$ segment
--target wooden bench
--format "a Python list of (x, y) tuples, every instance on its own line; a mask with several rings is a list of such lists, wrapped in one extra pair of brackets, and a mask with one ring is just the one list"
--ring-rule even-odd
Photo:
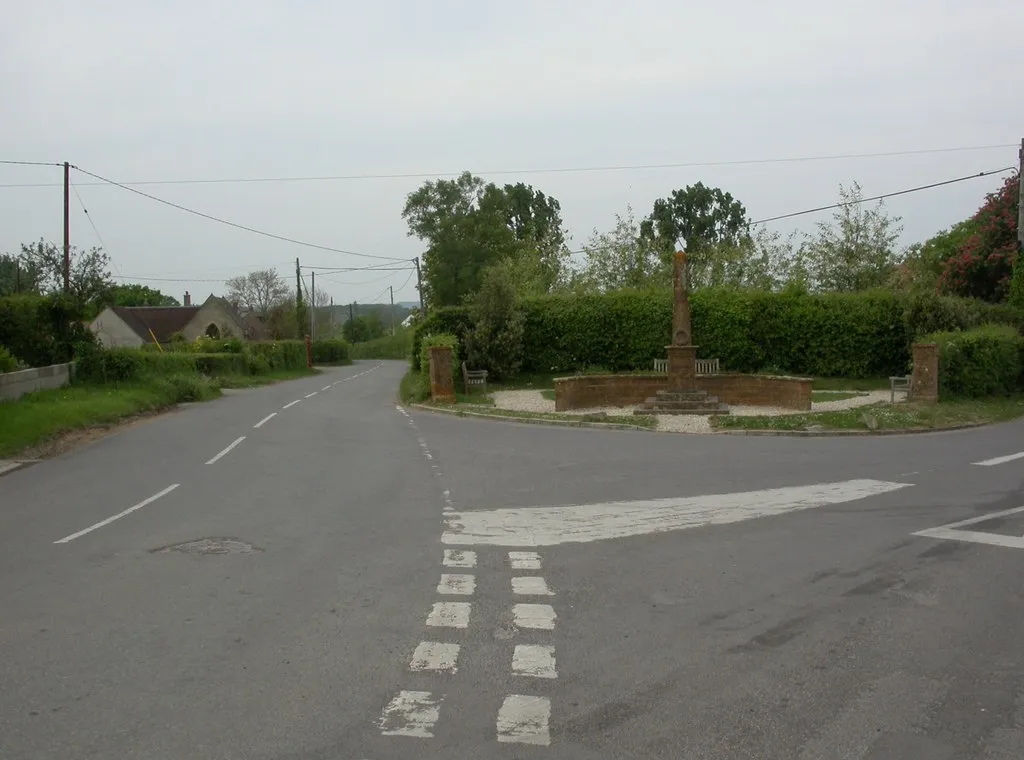
[[(699, 375), (714, 375), (719, 374), (720, 370), (719, 359), (716, 358), (712, 359), (696, 359), (696, 373)], [(659, 372), (667, 373), (668, 369), (668, 359), (654, 359), (654, 371)]]
[(910, 374), (905, 376), (890, 376), (890, 403), (895, 403), (895, 396), (897, 392), (902, 392), (906, 393), (909, 399), (911, 380)]
[(464, 383), (467, 394), (470, 394), (472, 386), (481, 386), (485, 395), (486, 393), (486, 383), (488, 374), (487, 370), (469, 370), (465, 361), (463, 361), (461, 366)]

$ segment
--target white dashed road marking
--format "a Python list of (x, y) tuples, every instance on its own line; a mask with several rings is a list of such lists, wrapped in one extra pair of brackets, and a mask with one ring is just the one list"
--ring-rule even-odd
[(520, 743), (546, 746), (550, 744), (549, 726), (551, 707), (549, 698), (518, 695), (509, 695), (500, 708), (497, 721), (497, 740), (503, 743)]
[(409, 670), (418, 671), (434, 671), (454, 674), (457, 669), (457, 660), (460, 648), (460, 644), (441, 642), (421, 642), (417, 647), (412, 657)]
[(428, 738), (433, 737), (432, 729), (439, 719), (441, 698), (435, 698), (430, 692), (420, 691), (401, 691), (384, 709), (379, 725), (383, 735)]
[(471, 604), (466, 602), (435, 602), (426, 621), (427, 626), (464, 629), (468, 627), (471, 613)]
[(444, 595), (472, 595), (475, 590), (475, 576), (466, 574), (442, 574), (437, 589), (437, 593)]
[(277, 411), (268, 415), (253, 426), (255, 430), (262, 427), (266, 423), (276, 416), (277, 416)]
[(240, 436), (234, 441), (222, 450), (212, 458), (205, 463), (208, 465), (212, 465), (231, 451), (246, 439), (246, 436)]
[(544, 578), (533, 576), (531, 577), (520, 577), (512, 578), (512, 590), (515, 595), (526, 596), (554, 596), (553, 592), (549, 589)]
[(443, 564), (445, 567), (460, 568), (475, 568), (477, 563), (477, 557), (476, 553), (472, 551), (452, 550), (444, 550)]
[(512, 675), (550, 679), (557, 678), (554, 647), (541, 645), (517, 645), (514, 650), (512, 664)]
[(1024, 458), (1024, 452), (1018, 452), (1018, 453), (1007, 455), (972, 463), (977, 466), (995, 466), (1019, 459)]
[(56, 544), (67, 543), (115, 521), (154, 502), (179, 487), (180, 484), (173, 484), (168, 487), (131, 507), (121, 512), (73, 534), (67, 536), (54, 542)]
[(511, 564), (512, 569), (521, 570), (537, 570), (541, 569), (541, 562), (540, 555), (535, 552), (509, 552), (508, 554)]
[(553, 607), (546, 604), (536, 604), (516, 603), (513, 608), (513, 617), (515, 626), (520, 629), (553, 630), (557, 616)]
[(329, 385), (325, 386), (320, 390), (322, 391), (327, 391), (333, 386), (329, 384)]
[(311, 398), (319, 393), (319, 391), (314, 391), (306, 395), (305, 398), (307, 399)]
[(298, 399), (291, 402), (290, 402), (282, 407), (283, 411), (284, 410), (288, 409), (300, 403), (302, 399)]

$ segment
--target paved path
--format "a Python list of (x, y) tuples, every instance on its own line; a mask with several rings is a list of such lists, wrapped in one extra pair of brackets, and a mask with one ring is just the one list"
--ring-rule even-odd
[(0, 477), (0, 753), (2, 758), (246, 758), (284, 760), (427, 758), (692, 758), (780, 760), (1008, 760), (1024, 756), (1023, 546), (1024, 424), (930, 435), (860, 439), (658, 436), (643, 432), (564, 429), (454, 418), (399, 409), (392, 401), (402, 365), (362, 363), (314, 378), (246, 392), (149, 421), (60, 457)]

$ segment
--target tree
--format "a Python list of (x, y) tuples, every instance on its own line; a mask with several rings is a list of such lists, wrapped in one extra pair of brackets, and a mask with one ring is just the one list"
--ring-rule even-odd
[(729, 242), (716, 244), (705, 251), (702, 275), (704, 285), (716, 287), (748, 288), (767, 291), (774, 291), (806, 281), (806, 272), (803, 260), (795, 241), (797, 233), (793, 232), (786, 236), (777, 231), (769, 231), (765, 226), (761, 226), (735, 243)]
[(518, 374), (523, 361), (525, 316), (519, 305), (517, 291), (506, 270), (491, 268), (484, 273), (480, 287), (468, 304), (473, 327), (466, 337), (467, 362), (477, 368), (486, 368), (495, 379), (507, 378)]
[[(94, 247), (86, 251), (73, 246), (70, 250), (70, 260), (69, 295), (84, 307), (94, 307), (113, 286), (109, 268), (111, 259), (103, 249)], [(63, 248), (40, 239), (37, 243), (21, 246), (21, 260), (31, 271), (38, 272), (38, 286), (41, 291), (47, 293), (58, 293), (64, 291), (64, 259)]]
[(228, 279), (225, 283), (228, 289), (228, 300), (234, 303), (242, 312), (267, 318), (272, 310), (288, 299), (290, 288), (273, 268), (255, 271)]
[(0, 258), (0, 296), (4, 296), (19, 293), (30, 293), (39, 292), (40, 286), (41, 274), (38, 270), (38, 266), (24, 260), (23, 256), (16, 256), (4, 253)]
[(345, 322), (342, 327), (343, 338), (351, 343), (358, 343), (376, 339), (386, 334), (386, 329), (377, 311), (371, 311), (366, 314), (357, 316)]
[(855, 181), (850, 188), (839, 187), (840, 203), (833, 215), (833, 224), (818, 222), (816, 234), (807, 235), (800, 252), (812, 286), (815, 290), (848, 292), (881, 287), (890, 281), (898, 262), (896, 243), (902, 230), (900, 217), (891, 217), (886, 213), (884, 201), (879, 201), (873, 208), (863, 209), (863, 191)]
[(327, 292), (319, 288), (316, 288), (310, 295), (310, 306), (316, 326), (316, 335), (321, 337), (328, 333), (331, 329), (332, 317), (330, 306), (330, 297)]
[(428, 245), (423, 258), (424, 297), (433, 307), (458, 305), (479, 287), (482, 274), (488, 267), (504, 260), (531, 259), (527, 267), (536, 274), (536, 282), (550, 289), (559, 278), (567, 254), (558, 201), (522, 183), (498, 187), (466, 172), (453, 180), (429, 181), (408, 196), (402, 214), (409, 227), (409, 235), (418, 237)]
[(126, 284), (113, 285), (103, 297), (103, 301), (108, 305), (121, 307), (162, 306), (166, 307), (179, 305), (179, 301), (174, 297), (164, 294), (160, 291), (141, 284)]
[(986, 195), (985, 202), (971, 218), (975, 230), (959, 247), (955, 255), (946, 260), (939, 282), (940, 291), (951, 294), (978, 298), (993, 302), (1005, 301), (1010, 293), (1012, 272), (1018, 257), (1017, 227), (1019, 202), (1019, 177), (1015, 174), (1008, 178), (998, 191)]
[(671, 276), (655, 243), (651, 238), (640, 234), (640, 226), (636, 220), (631, 206), (627, 206), (625, 215), (616, 214), (616, 224), (610, 232), (600, 233), (595, 229), (590, 239), (583, 247), (585, 259), (582, 269), (572, 278), (572, 284), (575, 289), (601, 292), (624, 288), (645, 288), (655, 284), (666, 285), (671, 281)]
[(690, 282), (699, 287), (708, 284), (709, 250), (716, 248), (740, 251), (748, 234), (749, 223), (744, 205), (729, 193), (717, 188), (708, 187), (699, 182), (673, 192), (668, 198), (655, 200), (652, 212), (640, 225), (640, 235), (652, 243), (660, 253), (665, 269), (670, 268), (674, 251), (681, 249), (687, 250), (690, 270)]

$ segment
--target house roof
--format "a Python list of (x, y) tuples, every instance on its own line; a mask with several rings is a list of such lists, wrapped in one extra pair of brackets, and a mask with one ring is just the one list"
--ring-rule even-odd
[(113, 312), (120, 318), (141, 338), (145, 341), (152, 341), (154, 334), (158, 342), (163, 343), (170, 342), (172, 336), (183, 329), (200, 310), (201, 306), (188, 306), (186, 307), (111, 307)]

